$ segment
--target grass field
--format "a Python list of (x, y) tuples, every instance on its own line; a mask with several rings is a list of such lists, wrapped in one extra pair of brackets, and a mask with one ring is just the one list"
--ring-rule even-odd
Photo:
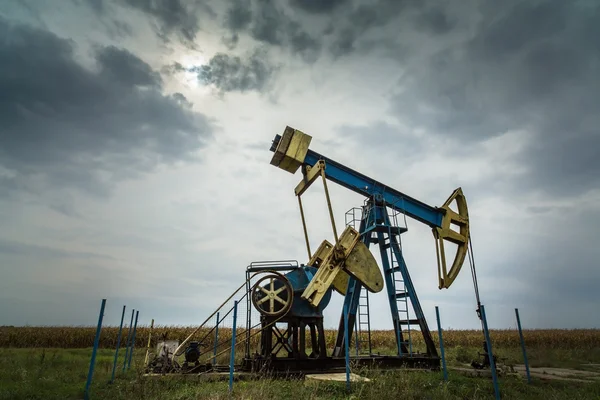
[[(82, 399), (91, 353), (88, 343), (93, 343), (94, 328), (0, 328), (0, 399)], [(257, 399), (275, 398), (322, 399), (352, 398), (371, 399), (493, 399), (493, 388), (489, 377), (466, 377), (451, 369), (449, 382), (444, 384), (441, 372), (419, 372), (399, 370), (387, 373), (372, 371), (352, 371), (373, 379), (371, 383), (353, 384), (351, 394), (346, 393), (344, 383), (312, 383), (290, 380), (235, 382), (232, 398)], [(114, 353), (111, 329), (104, 329), (96, 363), (91, 398), (102, 399), (169, 399), (228, 398), (227, 382), (201, 382), (196, 379), (145, 379), (141, 377), (147, 331), (143, 328), (138, 331), (137, 349), (132, 364), (132, 368), (126, 375), (121, 372), (124, 351), (120, 352), (119, 368), (116, 381), (109, 385)], [(596, 330), (574, 331), (557, 331), (525, 331), (530, 362), (533, 367), (565, 367), (583, 369), (584, 363), (600, 363), (600, 333)], [(600, 382), (585, 383), (568, 381), (550, 381), (537, 378), (529, 386), (523, 378), (506, 375), (499, 379), (503, 399), (600, 399)], [(481, 333), (468, 331), (446, 331), (444, 338), (447, 345), (446, 358), (450, 367), (470, 362), (481, 349)], [(506, 359), (507, 364), (523, 363), (517, 335), (509, 331), (494, 331), (492, 335), (496, 355)], [(379, 349), (385, 351), (391, 332), (379, 332), (375, 335)], [(182, 339), (189, 328), (170, 328), (170, 337)]]

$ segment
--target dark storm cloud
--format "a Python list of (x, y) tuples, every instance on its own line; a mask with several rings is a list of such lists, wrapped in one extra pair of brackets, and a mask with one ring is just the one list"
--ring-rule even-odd
[(113, 46), (109, 46), (104, 48), (99, 49), (96, 55), (96, 58), (101, 68), (101, 73), (106, 80), (127, 86), (147, 86), (156, 88), (160, 88), (162, 81), (160, 74), (152, 70), (150, 66), (130, 52)]
[(350, 0), (290, 0), (290, 4), (294, 7), (296, 7), (310, 13), (318, 14), (321, 13), (328, 13), (341, 6), (350, 3)]
[(283, 3), (270, 0), (259, 0), (243, 2), (232, 0), (224, 18), (224, 24), (233, 37), (227, 40), (232, 45), (236, 43), (239, 33), (245, 33), (254, 39), (262, 43), (283, 48), (301, 56), (307, 61), (311, 62), (316, 60), (321, 47), (321, 43), (312, 32), (307, 32), (299, 21), (289, 15), (294, 13), (284, 8)]
[(206, 84), (213, 85), (220, 90), (224, 92), (230, 92), (235, 91), (244, 92), (252, 90), (261, 91), (266, 87), (275, 70), (266, 60), (263, 52), (255, 52), (248, 57), (244, 59), (238, 56), (233, 56), (223, 53), (219, 53), (210, 59), (209, 63), (200, 67), (196, 70), (199, 80)]
[[(332, 43), (329, 48), (335, 56), (367, 54), (383, 49), (391, 55), (401, 54), (403, 74), (395, 90), (390, 112), (406, 126), (424, 130), (429, 136), (451, 141), (467, 155), (471, 144), (512, 131), (526, 131), (535, 136), (523, 140), (527, 147), (511, 161), (524, 167), (529, 175), (515, 185), (514, 190), (539, 189), (554, 195), (578, 193), (600, 185), (600, 116), (597, 112), (600, 95), (600, 5), (593, 2), (542, 1), (489, 3), (481, 2), (461, 13), (458, 5), (449, 6), (432, 2), (393, 2), (381, 1), (377, 3), (361, 3), (351, 10), (346, 24), (339, 24), (331, 30)], [(386, 26), (410, 27), (410, 33), (397, 35), (398, 41), (390, 40), (364, 40), (369, 35), (384, 35)], [(428, 39), (421, 43), (411, 32)]]
[(136, 176), (150, 170), (160, 163), (169, 163), (192, 158), (211, 133), (211, 127), (204, 116), (191, 110), (189, 102), (180, 94), (168, 96), (162, 94), (160, 76), (140, 59), (128, 51), (113, 47), (96, 48), (95, 55), (96, 69), (86, 69), (76, 61), (72, 42), (58, 37), (51, 33), (22, 25), (13, 25), (0, 18), (0, 89), (2, 93), (0, 112), (0, 165), (11, 172), (0, 176), (0, 183), (3, 187), (33, 192), (49, 188), (77, 187), (99, 195), (105, 194), (115, 180)]
[(158, 25), (157, 33), (164, 39), (168, 40), (168, 36), (175, 32), (188, 44), (193, 44), (200, 29), (199, 19), (208, 17), (215, 17), (214, 11), (208, 6), (204, 0), (195, 0), (191, 1), (183, 0), (117, 0), (118, 2), (143, 12), (153, 18)]
[(229, 8), (225, 11), (224, 24), (225, 28), (231, 33), (231, 37), (226, 39), (226, 43), (230, 48), (234, 48), (237, 44), (239, 40), (239, 33), (248, 29), (252, 20), (252, 15), (251, 2), (242, 0), (231, 0)]
[(424, 63), (413, 65), (400, 83), (401, 91), (395, 98), (393, 113), (404, 121), (410, 121), (434, 134), (449, 135), (466, 144), (498, 135), (510, 130), (526, 130), (536, 135), (529, 147), (516, 161), (528, 166), (531, 174), (526, 185), (535, 184), (553, 194), (582, 191), (600, 184), (600, 127), (600, 117), (597, 112), (600, 101), (600, 46), (597, 39), (600, 35), (600, 6), (578, 2), (530, 2), (523, 3), (503, 3), (505, 7), (491, 6), (481, 7), (482, 19), (474, 37), (457, 45), (447, 47), (432, 56)]
[[(453, 30), (458, 22), (456, 17), (450, 14), (448, 5), (431, 1), (415, 0), (380, 0), (376, 1), (360, 1), (352, 7), (349, 5), (329, 10), (331, 18), (327, 31), (328, 37), (328, 49), (333, 56), (338, 57), (359, 53), (368, 53), (382, 49), (395, 53), (406, 51), (405, 41), (415, 38), (405, 39), (405, 34), (411, 30), (431, 35), (443, 35)], [(398, 57), (398, 53), (388, 55)]]
[[(117, 40), (132, 36), (134, 28), (130, 24), (120, 19), (119, 15), (115, 13), (113, 1), (107, 0), (71, 0), (72, 3), (80, 7), (87, 7), (91, 9), (96, 16), (99, 16), (98, 22), (103, 25), (105, 33), (110, 39)], [(39, 1), (36, 7), (40, 8), (47, 7), (52, 8), (51, 4), (43, 5)], [(111, 18), (102, 18), (109, 14)], [(40, 26), (46, 28), (44, 24)]]
[(224, 53), (218, 53), (211, 58), (207, 64), (187, 68), (179, 63), (174, 63), (170, 65), (163, 67), (163, 73), (170, 75), (185, 72), (191, 72), (196, 74), (199, 81), (206, 85), (213, 85), (222, 94), (229, 92), (265, 91), (278, 68), (270, 63), (264, 50), (260, 49), (247, 54), (243, 56), (236, 56)]

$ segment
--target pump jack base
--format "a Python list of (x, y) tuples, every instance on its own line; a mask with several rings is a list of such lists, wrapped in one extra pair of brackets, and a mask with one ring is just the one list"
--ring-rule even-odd
[[(234, 380), (251, 380), (266, 376), (274, 378), (303, 378), (311, 374), (336, 373), (345, 373), (345, 358), (341, 357), (305, 358), (300, 359), (286, 358), (273, 358), (269, 360), (259, 357), (253, 358), (243, 358), (241, 365), (235, 365)], [(382, 370), (389, 370), (400, 369), (407, 370), (440, 371), (440, 359), (421, 355), (413, 355), (412, 357), (406, 356), (402, 357), (396, 356), (354, 356), (349, 358), (353, 367), (363, 367)], [(160, 372), (154, 371), (146, 371), (144, 377), (186, 376), (191, 378), (196, 377), (203, 380), (226, 380), (229, 376), (229, 365), (213, 365), (208, 363), (181, 370)]]
[[(266, 359), (259, 357), (254, 358), (245, 358), (240, 367), (241, 371), (266, 373), (273, 375), (299, 375), (303, 376), (307, 374), (329, 372), (340, 372), (345, 371), (345, 357), (305, 358), (276, 358)], [(350, 357), (351, 364), (356, 367), (361, 367), (385, 369), (393, 369), (402, 368), (428, 370), (434, 370), (436, 371), (440, 369), (440, 358), (413, 354), (413, 356), (354, 356)]]

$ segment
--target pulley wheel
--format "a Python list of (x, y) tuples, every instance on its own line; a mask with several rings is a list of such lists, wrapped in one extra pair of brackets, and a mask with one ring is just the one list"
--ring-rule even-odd
[(261, 278), (254, 286), (252, 290), (252, 302), (255, 308), (263, 315), (271, 317), (279, 317), (285, 315), (291, 307), (293, 300), (293, 290), (291, 284), (283, 275), (272, 273)]

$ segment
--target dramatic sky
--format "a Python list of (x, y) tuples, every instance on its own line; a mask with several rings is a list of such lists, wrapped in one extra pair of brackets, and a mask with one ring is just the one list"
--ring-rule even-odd
[[(599, 327), (600, 247), (597, 242), (600, 217), (600, 8), (596, 1), (566, 1), (278, 0), (74, 0), (51, 2), (21, 0), (0, 3), (0, 325), (94, 325), (101, 299), (108, 298), (105, 323), (117, 325), (122, 305), (140, 310), (140, 323), (192, 325), (200, 322), (243, 281), (246, 266), (254, 260), (289, 259), (307, 262), (299, 214), (293, 190), (300, 178), (269, 165), (271, 140), (289, 125), (313, 136), (311, 148), (433, 206), (440, 206), (456, 187), (462, 187), (469, 203), (473, 245), (481, 295), (492, 328), (515, 328), (514, 309), (519, 307), (524, 327)], [(434, 307), (439, 304), (444, 328), (478, 328), (474, 292), (468, 264), (450, 289), (438, 290), (434, 243), (430, 228), (410, 218), (403, 242), (405, 257), (431, 328), (436, 328)], [(333, 240), (320, 182), (304, 196), (313, 249), (324, 239)], [(330, 190), (338, 227), (344, 224), (344, 212), (363, 204), (364, 198), (331, 183)], [(374, 327), (389, 328), (384, 294), (372, 296)], [(337, 326), (342, 297), (336, 294), (326, 314), (328, 327)]]

